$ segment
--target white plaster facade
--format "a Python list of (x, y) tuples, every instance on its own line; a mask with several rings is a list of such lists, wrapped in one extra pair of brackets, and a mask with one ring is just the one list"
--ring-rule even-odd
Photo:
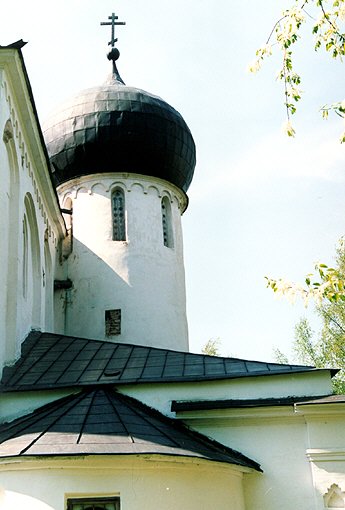
[[(65, 276), (73, 282), (72, 290), (61, 291), (60, 299), (65, 299), (65, 315), (64, 334), (188, 351), (188, 338), (181, 216), (187, 205), (186, 195), (172, 184), (157, 178), (133, 174), (95, 174), (67, 181), (58, 188), (61, 206), (65, 207), (66, 203), (73, 207), (72, 222), (72, 251), (64, 263)], [(126, 240), (114, 241), (112, 233), (112, 192), (117, 189), (124, 191)], [(166, 196), (171, 206), (172, 247), (168, 247), (163, 244), (162, 212), (161, 203)], [(121, 309), (121, 334), (106, 336), (105, 327), (105, 310)]]
[[(243, 472), (221, 464), (184, 459), (178, 460), (167, 457), (124, 458), (120, 456), (112, 459), (88, 458), (60, 461), (29, 461), (22, 464), (19, 471), (17, 466), (10, 463), (0, 465), (0, 479), (6, 489), (0, 497), (0, 506), (3, 497), (2, 510), (16, 510), (22, 506), (29, 510), (65, 510), (67, 498), (79, 496), (94, 497), (100, 495), (120, 496), (122, 510), (135, 509), (151, 510), (155, 508), (163, 510), (174, 510), (187, 508), (191, 510), (205, 510), (209, 508), (229, 510), (245, 510), (242, 486)], [(22, 481), (21, 489), (18, 486), (18, 472)]]
[(0, 281), (0, 366), (12, 362), (19, 354), (20, 345), (31, 329), (52, 329), (53, 317), (53, 283), (55, 271), (59, 271), (58, 256), (59, 245), (65, 233), (65, 227), (56, 198), (56, 193), (50, 179), (45, 152), (26, 82), (21, 60), (16, 49), (1, 50), (0, 71), (0, 173), (1, 177), (0, 196), (0, 258), (1, 262)]
[[(183, 350), (188, 348), (181, 223), (180, 218), (186, 206), (186, 195), (167, 182), (139, 175), (97, 174), (73, 180), (61, 186), (58, 191), (62, 207), (73, 208), (72, 225), (69, 215), (62, 216), (50, 176), (45, 150), (20, 52), (13, 48), (0, 48), (0, 237), (0, 368), (18, 358), (20, 345), (30, 330), (37, 329), (104, 340), (104, 309), (123, 309), (121, 335), (106, 339)], [(263, 473), (230, 465), (196, 459), (155, 456), (122, 456), (71, 458), (1, 458), (0, 463), (0, 509), (65, 510), (68, 497), (120, 495), (122, 510), (160, 509), (291, 510), (319, 510), (327, 508), (345, 508), (345, 403), (332, 403), (187, 411), (176, 413), (171, 412), (171, 401), (281, 398), (326, 395), (331, 392), (330, 371), (319, 371), (203, 382), (128, 385), (117, 389), (186, 424), (261, 463)], [(11, 420), (78, 389), (66, 388), (60, 390), (0, 393), (0, 424)], [(116, 187), (123, 189), (125, 195), (127, 231), (126, 241), (113, 241), (111, 233), (111, 192)], [(167, 196), (171, 207), (173, 247), (164, 246), (162, 235), (161, 199)], [(67, 281), (72, 280), (72, 289), (54, 291), (54, 280)]]

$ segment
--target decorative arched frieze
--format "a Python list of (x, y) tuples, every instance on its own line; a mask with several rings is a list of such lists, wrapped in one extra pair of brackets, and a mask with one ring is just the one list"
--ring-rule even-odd
[(162, 194), (161, 194), (162, 192), (158, 187), (153, 185), (149, 185), (144, 192), (146, 194), (154, 194), (159, 198), (161, 198)]
[(78, 194), (83, 193), (91, 194), (91, 189), (89, 187), (85, 186), (80, 186), (80, 187), (76, 189), (76, 199), (78, 195)]
[(92, 185), (90, 189), (90, 194), (96, 193), (98, 189), (103, 192), (106, 192), (107, 190), (105, 185), (103, 184), (105, 183), (96, 183)]
[(169, 190), (165, 189), (163, 190), (162, 191), (161, 196), (162, 198), (166, 196), (170, 203), (173, 203), (173, 199), (171, 194)]
[(180, 208), (180, 202), (177, 196), (175, 195), (173, 195), (171, 199), (171, 203), (173, 204), (174, 202), (177, 206), (179, 210)]
[[(149, 193), (148, 192), (143, 183), (139, 182), (132, 182), (129, 189), (132, 191), (138, 190), (145, 194)], [(158, 190), (157, 191), (158, 193)]]
[(131, 188), (128, 188), (126, 182), (122, 181), (113, 181), (106, 189), (106, 191), (112, 193), (113, 190), (117, 187), (121, 187), (124, 191), (129, 192), (131, 191)]
[(323, 495), (324, 503), (324, 507), (327, 509), (332, 509), (345, 508), (345, 494), (338, 485), (334, 483), (328, 489), (327, 493)]
[[(29, 152), (26, 147), (24, 139), (16, 113), (10, 91), (6, 80), (3, 81), (4, 94), (10, 114), (10, 118), (6, 125), (10, 120), (11, 124), (11, 132), (6, 128), (3, 134), (3, 139), (6, 144), (9, 140), (8, 136), (11, 136), (13, 140), (17, 139), (18, 154), (21, 158), (21, 163), (23, 168), (26, 168), (34, 190), (34, 195), (38, 204), (38, 209), (43, 217), (44, 213), (46, 214), (46, 218), (48, 218), (48, 214), (43, 204), (43, 201), (34, 175), (32, 162), (30, 160)], [(53, 228), (50, 228), (52, 240), (55, 246), (57, 246), (57, 239)]]
[(14, 136), (13, 133), (13, 128), (10, 120), (9, 118), (6, 122), (3, 133), (3, 140), (6, 145)]
[(185, 193), (170, 183), (171, 189), (167, 187), (167, 182), (161, 179), (148, 176), (144, 176), (135, 174), (118, 174), (124, 179), (119, 179), (113, 180), (113, 175), (109, 174), (94, 174), (76, 178), (62, 184), (58, 188), (58, 194), (64, 197), (66, 193), (71, 195), (73, 199), (77, 199), (79, 192), (87, 192), (92, 195), (97, 186), (103, 186), (106, 193), (111, 197), (112, 191), (118, 187), (122, 188), (126, 192), (130, 192), (134, 190), (138, 190), (145, 194), (156, 194), (157, 197), (161, 198), (166, 195), (169, 199), (171, 204), (175, 203), (182, 214), (186, 210), (188, 203), (188, 199)]

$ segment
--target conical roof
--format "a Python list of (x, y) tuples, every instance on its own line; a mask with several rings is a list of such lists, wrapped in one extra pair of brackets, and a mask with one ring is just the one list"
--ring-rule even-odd
[(224, 462), (260, 470), (259, 464), (241, 454), (190, 430), (182, 424), (161, 414), (136, 400), (116, 392), (109, 387), (87, 389), (78, 394), (74, 394), (44, 406), (30, 414), (0, 426), (0, 457), (107, 455), (139, 455), (143, 454), (194, 457), (212, 461)]

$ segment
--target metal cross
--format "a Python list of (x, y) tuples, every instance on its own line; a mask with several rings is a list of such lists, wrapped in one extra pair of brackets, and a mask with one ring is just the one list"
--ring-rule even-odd
[(119, 18), (113, 12), (111, 16), (108, 16), (108, 19), (112, 21), (108, 22), (101, 22), (100, 25), (107, 25), (112, 27), (111, 36), (111, 41), (107, 44), (113, 46), (114, 48), (116, 41), (117, 43), (117, 38), (115, 38), (115, 25), (124, 25), (127, 23), (125, 22), (121, 22), (115, 21)]

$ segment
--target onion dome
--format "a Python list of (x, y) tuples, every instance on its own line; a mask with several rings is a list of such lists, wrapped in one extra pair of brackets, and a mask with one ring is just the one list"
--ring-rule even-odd
[(116, 68), (114, 54), (107, 57), (113, 60), (113, 74), (103, 85), (83, 91), (62, 106), (55, 115), (51, 117), (45, 125), (44, 134), (56, 185), (77, 177), (96, 173), (117, 172), (134, 173), (157, 177), (169, 181), (186, 192), (192, 180), (196, 160), (194, 140), (188, 127), (181, 115), (172, 107), (162, 99), (143, 90), (125, 85)]

